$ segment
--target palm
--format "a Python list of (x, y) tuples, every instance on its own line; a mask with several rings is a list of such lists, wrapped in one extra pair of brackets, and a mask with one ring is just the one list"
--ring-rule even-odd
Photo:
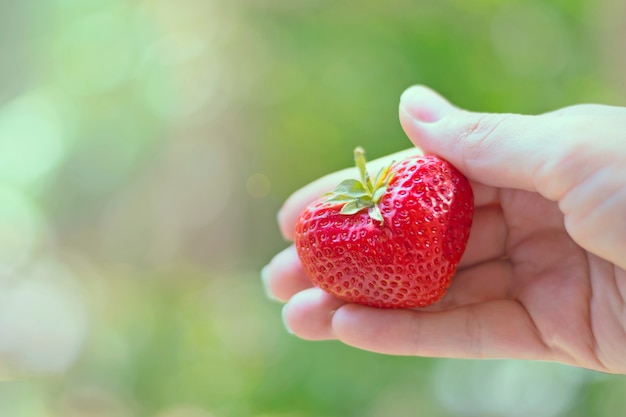
[[(524, 340), (518, 356), (554, 360), (598, 370), (626, 370), (626, 346), (625, 323), (620, 320), (626, 307), (617, 287), (626, 277), (624, 271), (585, 251), (572, 240), (565, 229), (561, 212), (556, 204), (543, 198), (539, 194), (513, 190), (500, 190), (499, 200), (502, 212), (499, 221), (504, 223), (506, 232), (500, 254), (491, 253), (492, 259), (467, 266), (459, 271), (459, 276), (469, 282), (473, 280), (484, 288), (482, 301), (500, 304), (513, 323), (527, 323), (519, 327), (527, 333), (519, 336)], [(490, 276), (478, 275), (479, 271), (489, 271), (488, 263), (501, 265)], [(497, 280), (495, 291), (484, 284), (486, 279)], [(460, 284), (468, 287), (473, 284)]]

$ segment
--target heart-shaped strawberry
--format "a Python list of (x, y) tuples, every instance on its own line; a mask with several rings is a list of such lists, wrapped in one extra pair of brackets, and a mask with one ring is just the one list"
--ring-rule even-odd
[(355, 159), (362, 180), (349, 179), (340, 183), (333, 192), (317, 200), (300, 214), (295, 231), (295, 243), (301, 263), (313, 284), (334, 295), (347, 301), (382, 308), (402, 308), (425, 307), (439, 300), (448, 288), (467, 243), (473, 216), (473, 194), (468, 180), (451, 164), (434, 155), (413, 156), (383, 168), (373, 181), (367, 174), (363, 149), (356, 148)]

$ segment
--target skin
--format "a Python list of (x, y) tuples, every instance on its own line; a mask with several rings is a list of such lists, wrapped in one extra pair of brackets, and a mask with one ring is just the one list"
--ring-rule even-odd
[[(336, 339), (353, 347), (386, 354), (465, 358), (506, 358), (553, 361), (610, 373), (626, 373), (626, 108), (597, 105), (577, 105), (537, 116), (475, 113), (459, 109), (425, 86), (413, 86), (402, 95), (399, 110), (401, 124), (415, 148), (370, 162), (369, 172), (404, 155), (424, 152), (436, 154), (451, 162), (471, 180), (475, 196), (475, 215), (468, 246), (447, 295), (438, 303), (422, 310), (384, 310), (346, 303), (312, 287), (304, 273), (293, 246), (276, 255), (261, 274), (269, 297), (284, 302), (283, 317), (288, 331), (306, 340)], [(279, 212), (279, 226), (285, 238), (291, 241), (297, 216), (302, 209), (347, 176), (356, 176), (355, 170), (344, 170), (322, 178), (294, 193)]]

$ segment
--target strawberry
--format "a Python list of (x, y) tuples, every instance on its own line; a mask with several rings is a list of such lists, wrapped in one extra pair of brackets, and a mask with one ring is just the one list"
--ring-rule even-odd
[(340, 183), (333, 192), (322, 197), (303, 210), (298, 219), (295, 231), (295, 243), (300, 260), (311, 282), (331, 294), (347, 301), (382, 308), (404, 308), (425, 307), (441, 299), (448, 287), (467, 244), (473, 215), (473, 194), (468, 180), (451, 164), (434, 155), (412, 156), (382, 169), (372, 182), (366, 171), (364, 153), (360, 147), (355, 152), (355, 159), (362, 180), (348, 179)]

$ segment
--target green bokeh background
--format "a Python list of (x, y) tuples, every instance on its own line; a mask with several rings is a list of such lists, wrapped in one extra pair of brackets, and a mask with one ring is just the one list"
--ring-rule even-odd
[(286, 245), (276, 228), (275, 213), (289, 193), (319, 176), (351, 164), (351, 149), (362, 144), (372, 158), (411, 146), (397, 123), (398, 95), (411, 84), (428, 84), (462, 107), (479, 111), (537, 113), (580, 102), (626, 105), (626, 4), (621, 0), (438, 1), (222, 0), (0, 0), (0, 376), (0, 416), (83, 417), (228, 417), (539, 416), (619, 416), (626, 410), (626, 379), (552, 364), (389, 357), (359, 351), (333, 342), (302, 342), (283, 331), (279, 305), (264, 298), (258, 270)]

